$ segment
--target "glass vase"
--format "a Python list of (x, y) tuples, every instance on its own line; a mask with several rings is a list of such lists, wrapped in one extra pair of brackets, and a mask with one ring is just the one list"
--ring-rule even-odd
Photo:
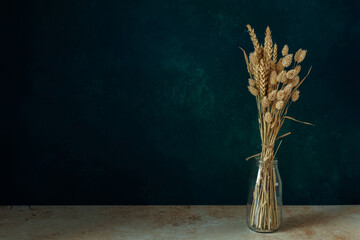
[(251, 173), (249, 184), (249, 190), (247, 204), (247, 224), (250, 229), (256, 232), (273, 232), (279, 229), (282, 219), (282, 183), (278, 168), (278, 160), (276, 159), (270, 161), (264, 162), (260, 160), (260, 157), (255, 158)]

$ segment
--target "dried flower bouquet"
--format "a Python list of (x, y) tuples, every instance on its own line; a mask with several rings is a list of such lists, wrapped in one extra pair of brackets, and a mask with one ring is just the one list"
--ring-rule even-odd
[(280, 130), (285, 120), (288, 119), (307, 124), (312, 124), (299, 121), (287, 115), (288, 109), (292, 102), (296, 102), (299, 98), (300, 92), (298, 89), (310, 72), (311, 68), (301, 81), (299, 75), (301, 68), (300, 63), (304, 60), (307, 50), (299, 49), (294, 55), (289, 53), (289, 49), (287, 45), (283, 47), (281, 53), (282, 57), (278, 59), (278, 48), (277, 43), (273, 44), (270, 28), (266, 28), (264, 46), (260, 45), (253, 28), (249, 24), (247, 27), (254, 47), (254, 51), (250, 53), (248, 57), (245, 51), (241, 48), (244, 53), (245, 59), (250, 77), (248, 81), (249, 85), (248, 88), (251, 94), (255, 96), (258, 112), (258, 119), (261, 139), (262, 152), (248, 158), (247, 159), (260, 155), (261, 164), (255, 187), (253, 194), (253, 200), (250, 212), (250, 222), (251, 228), (265, 231), (279, 228), (280, 223), (279, 220), (279, 213), (275, 191), (276, 176), (272, 164), (275, 156), (274, 149), (275, 141), (290, 134), (291, 132), (278, 136)]

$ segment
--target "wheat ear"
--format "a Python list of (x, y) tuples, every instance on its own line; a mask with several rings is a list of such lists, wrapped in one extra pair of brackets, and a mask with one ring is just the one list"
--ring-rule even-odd
[(273, 44), (271, 35), (271, 31), (269, 27), (269, 25), (266, 29), (265, 40), (264, 47), (266, 55), (266, 58), (267, 62), (270, 62), (273, 56), (273, 47), (272, 49)]
[(266, 89), (267, 85), (266, 78), (266, 73), (265, 64), (263, 59), (260, 60), (259, 71), (259, 82), (260, 96), (263, 97), (266, 95)]
[(259, 55), (260, 46), (254, 30), (249, 24), (247, 26), (251, 40), (254, 46), (255, 52)]

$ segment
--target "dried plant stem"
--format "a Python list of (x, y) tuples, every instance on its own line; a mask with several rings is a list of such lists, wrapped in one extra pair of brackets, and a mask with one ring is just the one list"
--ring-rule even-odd
[(279, 217), (277, 204), (276, 191), (276, 176), (274, 167), (270, 164), (264, 164), (259, 168), (258, 172), (258, 176), (253, 194), (253, 200), (250, 212), (250, 225), (255, 229), (264, 230), (268, 230), (277, 229), (279, 226)]
[(253, 194), (253, 200), (250, 213), (250, 225), (254, 228), (262, 231), (276, 229), (279, 227), (278, 206), (276, 196), (276, 181), (277, 181), (274, 167), (272, 163), (274, 154), (274, 145), (276, 137), (281, 126), (275, 128), (271, 128), (271, 124), (266, 122), (259, 114), (259, 124), (261, 136), (263, 144), (261, 155), (261, 164), (258, 171), (258, 175)]

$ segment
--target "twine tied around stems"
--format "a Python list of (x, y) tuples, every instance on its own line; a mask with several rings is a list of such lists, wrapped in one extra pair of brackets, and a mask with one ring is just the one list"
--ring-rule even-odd
[[(267, 148), (269, 149), (274, 148), (274, 144), (268, 145), (263, 143), (261, 144), (262, 148)], [(286, 136), (290, 135), (292, 133), (290, 132), (287, 133), (282, 135), (276, 138), (275, 141)], [(246, 161), (257, 156), (261, 155), (261, 151), (260, 153), (254, 155), (247, 158), (246, 157)], [(274, 158), (276, 154), (278, 149), (279, 149), (281, 142), (280, 143), (274, 155)]]
[(274, 148), (274, 144), (268, 145), (263, 143), (261, 144), (262, 148), (265, 148), (270, 149)]

